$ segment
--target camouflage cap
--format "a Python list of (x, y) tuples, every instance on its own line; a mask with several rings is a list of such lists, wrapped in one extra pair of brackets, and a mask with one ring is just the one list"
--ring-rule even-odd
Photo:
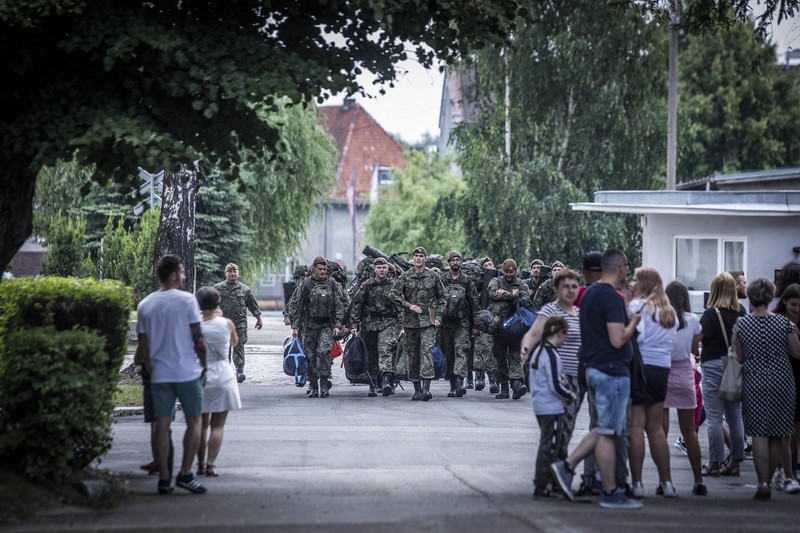
[(563, 263), (560, 261), (556, 260), (550, 265), (551, 270), (557, 267), (563, 268), (565, 267)]
[(502, 264), (502, 270), (505, 271), (512, 269), (515, 270), (517, 269), (517, 265), (515, 260), (510, 258), (505, 260)]
[(427, 258), (428, 254), (425, 248), (421, 246), (419, 246), (413, 250), (412, 255), (419, 253), (420, 253), (426, 256)]
[(534, 265), (538, 265), (543, 266), (544, 264), (542, 260), (537, 258), (532, 261), (529, 266), (532, 268)]
[(327, 267), (327, 261), (324, 257), (320, 256), (318, 256), (313, 260), (312, 265), (313, 268), (317, 265), (326, 265)]
[(388, 265), (388, 261), (385, 258), (381, 257), (376, 257), (373, 262), (373, 266), (382, 265)]
[(456, 258), (464, 260), (463, 259), (462, 254), (456, 250), (452, 250), (454, 251), (451, 251), (447, 254), (446, 259), (449, 262), (451, 259)]

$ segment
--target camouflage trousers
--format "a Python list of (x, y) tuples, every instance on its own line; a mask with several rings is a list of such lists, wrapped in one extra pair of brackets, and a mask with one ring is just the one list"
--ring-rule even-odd
[(317, 328), (307, 327), (302, 330), (302, 346), (307, 358), (308, 368), (308, 378), (313, 381), (322, 378), (330, 378), (332, 364), (330, 358), (330, 354), (333, 344), (333, 327), (327, 327)]
[(453, 328), (441, 328), (439, 332), (439, 344), (443, 352), (445, 364), (444, 373), (444, 378), (449, 379), (455, 376), (466, 377), (468, 370), (467, 359), (470, 346), (470, 330), (462, 326), (458, 326)]
[(418, 381), (421, 379), (434, 379), (435, 375), (434, 372), (432, 351), (436, 340), (436, 328), (432, 326), (420, 328), (405, 328), (403, 338), (403, 346), (408, 358), (409, 365), (408, 372), (408, 377), (410, 381)]
[(493, 354), (497, 364), (497, 378), (500, 383), (511, 379), (523, 379), (524, 376), (520, 359), (520, 354), (518, 349), (513, 350), (495, 343), (493, 347)]
[(493, 335), (483, 332), (479, 336), (474, 339), (474, 346), (473, 367), (475, 371), (495, 372), (497, 369), (497, 363), (493, 354), (494, 339)]
[(395, 326), (390, 326), (378, 331), (362, 331), (361, 336), (366, 343), (368, 348), (369, 358), (369, 372), (373, 377), (377, 377), (379, 373), (394, 372), (393, 363), (393, 358), (396, 351), (397, 343), (397, 330)]
[(238, 338), (238, 343), (233, 347), (232, 354), (233, 363), (237, 366), (243, 366), (245, 363), (245, 358), (244, 347), (248, 340), (247, 333), (247, 324), (246, 323), (242, 326), (236, 323), (236, 331)]

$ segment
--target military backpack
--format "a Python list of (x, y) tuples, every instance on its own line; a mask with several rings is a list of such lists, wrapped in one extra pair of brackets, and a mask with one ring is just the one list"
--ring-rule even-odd
[(445, 301), (442, 318), (446, 322), (455, 322), (460, 319), (467, 304), (467, 295), (466, 288), (462, 283), (456, 282), (452, 282), (445, 285), (444, 300)]
[(332, 280), (328, 279), (326, 283), (312, 283), (309, 296), (308, 309), (309, 318), (317, 319), (333, 318), (334, 304), (334, 300), (336, 296)]

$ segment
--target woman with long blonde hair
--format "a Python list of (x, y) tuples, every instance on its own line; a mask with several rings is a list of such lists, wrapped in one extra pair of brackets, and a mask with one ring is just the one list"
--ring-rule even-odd
[[(740, 463), (745, 459), (744, 450), (744, 431), (741, 402), (727, 401), (718, 397), (724, 368), (723, 359), (728, 355), (728, 348), (733, 341), (733, 327), (738, 318), (746, 314), (738, 299), (736, 283), (733, 277), (727, 272), (722, 272), (712, 280), (710, 294), (706, 309), (700, 320), (702, 331), (702, 349), (701, 354), (703, 399), (708, 425), (709, 462), (704, 469), (703, 476), (740, 476)], [(731, 457), (729, 462), (725, 465), (725, 449), (723, 433), (723, 414), (728, 425), (731, 442)]]
[(655, 494), (667, 497), (678, 497), (671, 479), (669, 448), (662, 424), (664, 400), (666, 396), (671, 363), (671, 353), (677, 331), (676, 314), (667, 297), (661, 277), (657, 270), (649, 267), (641, 267), (635, 270), (632, 292), (633, 299), (628, 306), (631, 314), (641, 312), (642, 319), (637, 326), (637, 341), (644, 365), (646, 383), (640, 390), (632, 391), (631, 426), (629, 449), (629, 460), (633, 485), (633, 497), (643, 499), (642, 473), (644, 460), (644, 433), (647, 433), (651, 455), (658, 469), (659, 485)]

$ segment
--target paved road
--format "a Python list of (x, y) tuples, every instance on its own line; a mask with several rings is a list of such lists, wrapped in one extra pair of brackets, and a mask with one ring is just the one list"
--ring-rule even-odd
[[(68, 508), (38, 518), (35, 523), (15, 525), (7, 531), (317, 531), (455, 531), (624, 531), (634, 526), (639, 531), (724, 530), (798, 531), (800, 497), (774, 492), (772, 502), (752, 502), (756, 478), (751, 461), (745, 462), (741, 478), (708, 478), (709, 497), (691, 497), (691, 476), (687, 459), (671, 448), (673, 476), (681, 497), (672, 501), (648, 495), (643, 511), (618, 512), (601, 510), (596, 504), (574, 504), (564, 501), (531, 501), (531, 482), (538, 432), (529, 401), (494, 400), (487, 392), (470, 391), (464, 399), (446, 399), (446, 385), (440, 381), (432, 386), (433, 402), (411, 402), (408, 389), (390, 398), (366, 398), (366, 387), (345, 385), (339, 369), (330, 399), (310, 399), (280, 372), (278, 349), (249, 355), (252, 375), (241, 387), (244, 409), (230, 415), (223, 448), (217, 464), (220, 477), (203, 479), (210, 492), (199, 497), (178, 489), (172, 496), (156, 496), (156, 479), (138, 472), (138, 465), (148, 459), (148, 430), (139, 417), (118, 418), (114, 425), (114, 446), (100, 465), (124, 476), (132, 495), (116, 509), (101, 512)], [(645, 465), (645, 488), (650, 495), (657, 485), (655, 468), (648, 456)], [(585, 434), (588, 418), (585, 406), (578, 421), (577, 438)], [(260, 334), (282, 339), (285, 333), (268, 329)], [(184, 427), (180, 417), (174, 426), (178, 442)]]

